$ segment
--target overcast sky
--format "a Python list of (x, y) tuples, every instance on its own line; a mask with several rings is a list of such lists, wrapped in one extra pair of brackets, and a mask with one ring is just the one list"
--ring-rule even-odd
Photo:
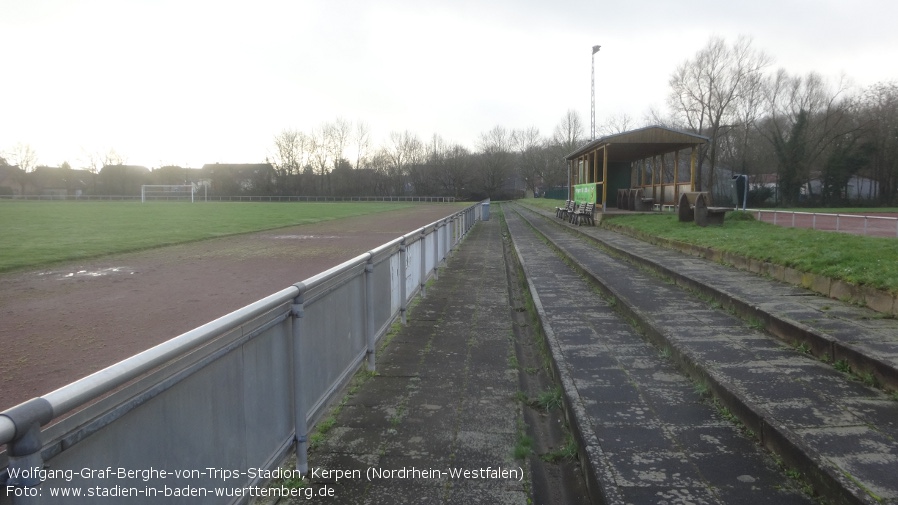
[(118, 151), (128, 163), (156, 167), (167, 164), (196, 167), (206, 163), (261, 162), (271, 153), (273, 136), (287, 127), (307, 132), (337, 118), (368, 123), (376, 146), (393, 131), (409, 130), (425, 141), (435, 134), (475, 149), (478, 136), (498, 124), (510, 129), (535, 126), (547, 137), (569, 108), (578, 111), (589, 131), (591, 46), (603, 46), (595, 57), (597, 124), (603, 124), (609, 115), (628, 114), (640, 124), (650, 107), (664, 108), (668, 78), (678, 64), (695, 55), (715, 34), (733, 42), (739, 34), (753, 37), (753, 45), (774, 57), (774, 66), (800, 75), (813, 70), (833, 79), (844, 73), (859, 87), (898, 79), (898, 3), (894, 0), (712, 0), (674, 1), (534, 0), (355, 0), (0, 0), (0, 51), (3, 74), (0, 84), (0, 151), (7, 151), (20, 142), (32, 146), (40, 164), (80, 166), (85, 152)]

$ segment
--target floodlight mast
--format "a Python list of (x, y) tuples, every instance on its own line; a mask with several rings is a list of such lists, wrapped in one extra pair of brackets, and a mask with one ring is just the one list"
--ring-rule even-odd
[(601, 45), (594, 45), (592, 48), (592, 63), (591, 86), (591, 140), (596, 140), (595, 108), (595, 71), (594, 56), (600, 49)]

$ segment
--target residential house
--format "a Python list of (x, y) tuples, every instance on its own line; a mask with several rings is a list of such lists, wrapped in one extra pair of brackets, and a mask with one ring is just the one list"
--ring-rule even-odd
[(13, 166), (0, 164), (0, 196), (16, 196), (25, 194), (31, 187), (24, 171), (17, 166)]
[(28, 175), (36, 194), (43, 196), (49, 196), (53, 198), (65, 199), (69, 197), (80, 197), (89, 186), (88, 181), (95, 175), (85, 170), (76, 170), (66, 167), (39, 166)]
[(202, 166), (203, 179), (209, 179), (211, 185), (210, 190), (219, 195), (258, 194), (271, 194), (277, 182), (275, 169), (271, 163), (241, 164), (227, 164), (215, 163)]

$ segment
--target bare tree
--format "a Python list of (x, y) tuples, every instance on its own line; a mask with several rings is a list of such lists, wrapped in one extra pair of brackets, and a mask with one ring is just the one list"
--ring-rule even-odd
[(354, 140), (356, 148), (356, 159), (355, 168), (358, 169), (363, 168), (363, 163), (367, 157), (370, 149), (370, 131), (368, 125), (361, 121), (356, 124), (354, 135)]
[(316, 131), (315, 129), (310, 137), (310, 164), (316, 176), (317, 182), (317, 190), (319, 194), (324, 194), (326, 185), (326, 178), (333, 166), (333, 162), (331, 156), (334, 150), (331, 145), (333, 138), (331, 131), (333, 127), (331, 123), (324, 123)]
[[(810, 73), (806, 77), (790, 76), (786, 71), (781, 69), (765, 83), (765, 100), (768, 116), (759, 129), (774, 149), (779, 166), (778, 183), (783, 203), (793, 205), (797, 202), (801, 187), (810, 181), (812, 169), (820, 162), (825, 151), (844, 136), (857, 131), (859, 127), (849, 117), (851, 102), (844, 96), (848, 85), (843, 78), (834, 88), (827, 84), (822, 77), (815, 73)], [(823, 167), (817, 165), (818, 171)]]
[(721, 125), (721, 134), (717, 140), (718, 156), (735, 171), (745, 174), (750, 174), (754, 173), (753, 161), (757, 159), (757, 122), (762, 116), (764, 108), (763, 77), (761, 73), (757, 72), (747, 76), (743, 83), (740, 100), (735, 102), (735, 110), (733, 116), (734, 123), (729, 125)]
[(103, 166), (107, 166), (124, 165), (126, 162), (126, 158), (111, 147), (103, 156)]
[(352, 134), (352, 126), (350, 122), (342, 118), (338, 118), (332, 123), (330, 123), (326, 131), (330, 138), (327, 143), (330, 151), (329, 156), (335, 168), (341, 164), (344, 157), (344, 152)]
[(23, 172), (28, 173), (33, 171), (37, 163), (37, 156), (34, 150), (29, 144), (19, 142), (4, 153), (8, 163), (13, 166), (18, 166)]
[(460, 144), (453, 144), (446, 149), (443, 160), (443, 168), (440, 172), (442, 187), (453, 196), (457, 197), (465, 197), (472, 189), (473, 179), (472, 168), (473, 170), (472, 156), (469, 150)]
[(599, 134), (604, 136), (622, 133), (634, 129), (636, 122), (632, 117), (625, 113), (609, 116), (605, 123), (599, 127)]
[(91, 173), (97, 174), (103, 165), (102, 156), (99, 152), (93, 151), (88, 151), (82, 148), (81, 155), (78, 159), (78, 162), (81, 167)]
[(585, 143), (583, 124), (578, 113), (570, 108), (555, 127), (548, 155), (548, 165), (545, 177), (548, 185), (557, 186), (569, 184), (568, 175), (568, 165), (565, 157)]
[(482, 189), (490, 199), (495, 196), (511, 175), (513, 167), (513, 160), (511, 152), (512, 146), (511, 134), (503, 127), (498, 125), (489, 131), (481, 134), (478, 145), (480, 150), (479, 165), (479, 173)]
[(861, 98), (861, 113), (868, 121), (866, 126), (867, 138), (874, 148), (871, 161), (871, 177), (878, 182), (879, 195), (869, 195), (871, 199), (877, 196), (882, 204), (894, 204), (898, 199), (898, 82), (888, 82), (878, 83), (866, 89)]
[(33, 171), (37, 163), (37, 156), (35, 152), (29, 144), (19, 142), (14, 146), (3, 153), (6, 158), (6, 162), (10, 165), (18, 167), (21, 171), (15, 173), (14, 178), (19, 185), (21, 193), (25, 193), (28, 174)]
[(553, 135), (553, 143), (558, 146), (565, 154), (569, 154), (578, 148), (583, 143), (584, 127), (581, 119), (578, 113), (574, 109), (569, 109), (564, 116), (556, 126)]
[(392, 194), (400, 195), (405, 193), (405, 181), (409, 174), (410, 167), (421, 162), (424, 155), (423, 145), (417, 136), (407, 130), (401, 133), (395, 131), (390, 133), (388, 146), (384, 148), (384, 153), (388, 156), (390, 163), (388, 175), (392, 186)]
[(546, 157), (546, 143), (540, 134), (538, 128), (532, 126), (526, 129), (514, 130), (511, 135), (511, 140), (517, 153), (519, 172), (528, 190), (532, 193), (536, 193), (538, 188), (544, 183), (544, 175), (547, 168)]
[(278, 181), (277, 190), (282, 193), (289, 192), (300, 194), (302, 189), (300, 181), (300, 174), (307, 160), (309, 139), (303, 132), (293, 129), (285, 129), (273, 138), (275, 151), (269, 160), (276, 170), (276, 176)]
[(464, 147), (458, 144), (448, 144), (439, 134), (434, 134), (431, 141), (427, 146), (426, 163), (429, 169), (428, 174), (435, 184), (434, 190), (443, 195), (450, 195), (460, 199), (466, 191), (471, 189), (472, 177), (471, 170), (472, 166), (471, 159), (471, 153)]
[(381, 147), (376, 151), (369, 164), (371, 169), (374, 173), (374, 194), (385, 196), (391, 194), (391, 185), (389, 176), (391, 164), (391, 157), (385, 147)]
[[(709, 137), (712, 142), (701, 148), (698, 165), (700, 175), (704, 164), (708, 162), (708, 189), (713, 191), (717, 158), (717, 138), (736, 122), (740, 105), (760, 84), (760, 76), (772, 59), (763, 52), (752, 48), (752, 38), (741, 36), (730, 46), (722, 37), (712, 37), (706, 46), (693, 57), (679, 65), (669, 79), (670, 90), (668, 105), (674, 116), (674, 120), (688, 129)], [(701, 176), (695, 185), (700, 189), (704, 186)]]

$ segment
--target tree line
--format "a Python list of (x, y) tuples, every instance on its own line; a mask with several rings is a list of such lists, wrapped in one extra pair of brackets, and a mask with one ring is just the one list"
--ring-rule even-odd
[[(772, 70), (772, 57), (754, 47), (750, 37), (740, 37), (733, 41), (713, 36), (704, 47), (675, 67), (668, 80), (669, 88), (665, 110), (649, 110), (639, 122), (626, 115), (610, 116), (599, 128), (601, 136), (655, 124), (706, 136), (711, 140), (699, 149), (697, 188), (719, 193), (728, 187), (728, 174), (746, 173), (763, 201), (768, 195), (780, 206), (845, 204), (850, 194), (871, 204), (898, 205), (898, 82), (877, 83), (864, 89), (852, 88), (847, 78), (827, 79), (818, 74), (794, 75), (783, 69)], [(254, 184), (212, 185), (212, 189), (241, 193), (283, 195), (453, 196), (460, 199), (511, 198), (567, 186), (567, 156), (588, 141), (578, 112), (569, 109), (548, 136), (535, 127), (512, 129), (499, 125), (480, 134), (473, 149), (435, 134), (425, 140), (409, 130), (392, 132), (376, 146), (366, 123), (337, 118), (307, 132), (288, 128), (274, 135), (266, 162), (272, 173), (256, 173)], [(20, 143), (0, 157), (0, 165), (16, 165), (26, 172), (33, 170), (37, 155), (27, 145)], [(125, 158), (112, 152), (87, 156), (81, 164), (89, 171), (102, 177), (104, 169), (121, 177), (122, 170), (111, 170)], [(163, 167), (143, 176), (150, 184), (165, 176), (166, 184), (191, 171), (175, 167)], [(848, 189), (861, 178), (869, 182), (861, 193)], [(559, 188), (556, 196), (564, 198), (565, 192)]]
[[(551, 136), (544, 137), (535, 126), (511, 131), (500, 124), (478, 136), (476, 151), (435, 134), (425, 141), (409, 130), (391, 132), (384, 142), (375, 147), (367, 123), (353, 124), (343, 119), (327, 122), (308, 132), (287, 128), (274, 136), (271, 149), (263, 164), (225, 165), (215, 170), (197, 170), (174, 166), (159, 167), (152, 171), (126, 164), (125, 157), (114, 151), (87, 155), (81, 162), (91, 182), (83, 184), (84, 194), (139, 194), (140, 184), (168, 184), (203, 183), (208, 185), (213, 194), (230, 195), (317, 196), (450, 196), (458, 199), (515, 198), (565, 185), (567, 174), (565, 157), (584, 141), (582, 121), (576, 111), (568, 110), (559, 122)], [(0, 157), (0, 166), (14, 166), (20, 169), (14, 183), (24, 191), (28, 178), (39, 180), (39, 172), (52, 168), (70, 180), (78, 176), (66, 162), (60, 167), (36, 167), (36, 153), (26, 144), (19, 144)], [(232, 173), (245, 170), (248, 165), (252, 173)]]
[(411, 131), (392, 131), (384, 142), (377, 146), (372, 144), (369, 126), (362, 121), (354, 125), (345, 119), (326, 122), (310, 132), (286, 129), (275, 135), (272, 152), (267, 160), (274, 167), (276, 174), (275, 193), (285, 195), (307, 195), (330, 194), (340, 196), (367, 194), (376, 196), (429, 195), (451, 196), (459, 199), (504, 198), (522, 197), (525, 192), (540, 194), (546, 189), (566, 184), (566, 164), (564, 157), (582, 142), (583, 127), (579, 116), (572, 109), (560, 120), (551, 137), (543, 137), (536, 127), (509, 130), (500, 124), (479, 135), (475, 150), (447, 140), (438, 134), (424, 140)]
[[(746, 174), (757, 184), (774, 176), (777, 183), (776, 202), (782, 206), (811, 205), (841, 205), (847, 203), (849, 195), (872, 204), (898, 205), (898, 82), (877, 83), (864, 89), (854, 89), (846, 77), (827, 79), (815, 72), (804, 75), (791, 74), (785, 69), (771, 70), (773, 60), (768, 54), (753, 47), (751, 38), (742, 36), (731, 43), (720, 37), (712, 37), (705, 47), (676, 67), (670, 78), (666, 113), (655, 111), (649, 113), (653, 121), (707, 136), (712, 140), (701, 149), (699, 161), (703, 177), (697, 184), (713, 191), (721, 187), (721, 172)], [(862, 191), (849, 192), (849, 184), (859, 184), (860, 178), (867, 181)]]

